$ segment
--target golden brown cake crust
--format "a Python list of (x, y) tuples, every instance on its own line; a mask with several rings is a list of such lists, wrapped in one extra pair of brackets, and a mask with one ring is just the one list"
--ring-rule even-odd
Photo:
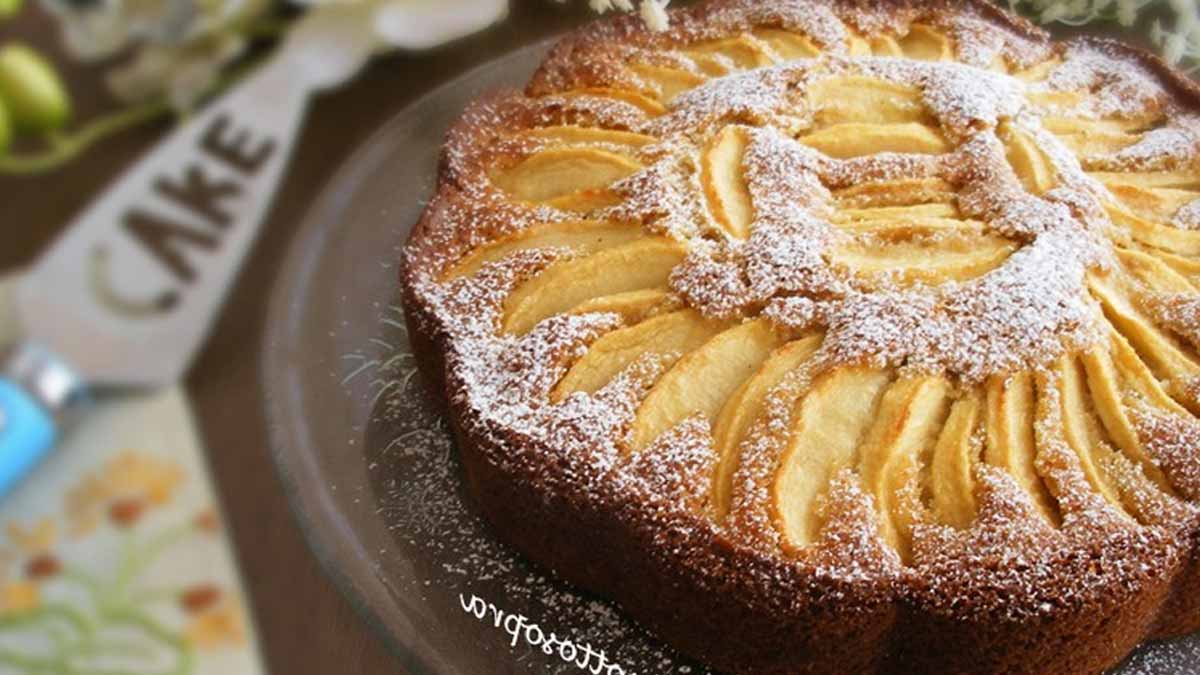
[[(707, 492), (714, 462), (709, 449), (683, 431), (655, 455), (617, 452), (598, 439), (611, 424), (627, 424), (632, 411), (620, 395), (641, 391), (633, 376), (615, 391), (567, 400), (569, 412), (547, 422), (508, 400), (546, 391), (611, 323), (551, 321), (536, 349), (475, 353), (473, 314), (494, 331), (494, 317), (509, 290), (553, 260), (531, 252), (517, 264), (486, 266), (477, 273), (488, 278), (469, 287), (443, 279), (449, 267), (476, 247), (532, 224), (573, 218), (554, 206), (516, 202), (491, 185), (490, 171), (528, 153), (528, 146), (503, 140), (525, 130), (566, 124), (645, 133), (649, 100), (589, 101), (589, 91), (645, 89), (624, 66), (635, 55), (663, 55), (679, 45), (724, 38), (750, 28), (773, 27), (801, 33), (823, 49), (843, 34), (901, 34), (915, 22), (978, 37), (980, 27), (1002, 35), (991, 56), (1025, 67), (1081, 48), (1137, 65), (1169, 94), (1171, 104), (1190, 112), (1200, 105), (1200, 89), (1151, 54), (1099, 39), (1053, 44), (1043, 31), (984, 2), (756, 3), (745, 0), (712, 0), (674, 13), (667, 33), (652, 34), (631, 17), (608, 19), (576, 32), (554, 47), (524, 92), (498, 92), (473, 104), (449, 133), (439, 168), (438, 189), (412, 234), (403, 260), (402, 287), (410, 335), (424, 378), (445, 402), (474, 500), (503, 539), (570, 582), (616, 600), (628, 613), (680, 651), (722, 670), (741, 673), (1094, 673), (1113, 666), (1145, 639), (1200, 630), (1200, 568), (1197, 513), (1187, 493), (1165, 500), (1136, 487), (1121, 487), (1137, 523), (1071, 482), (1083, 480), (1074, 459), (1046, 437), (1038, 468), (1057, 500), (1059, 521), (1045, 519), (1009, 477), (993, 466), (976, 467), (977, 518), (969, 528), (913, 527), (909, 554), (899, 557), (876, 532), (877, 516), (860, 480), (846, 470), (835, 475), (820, 508), (830, 516), (811, 550), (799, 553), (780, 543), (782, 536), (752, 518), (739, 530), (713, 516)], [(657, 214), (637, 213), (642, 225), (653, 227)], [(473, 364), (489, 358), (501, 366), (484, 371)], [(496, 397), (504, 398), (503, 415), (488, 409)], [(498, 371), (511, 373), (505, 381), (481, 381)], [(754, 110), (738, 118), (753, 125)]]

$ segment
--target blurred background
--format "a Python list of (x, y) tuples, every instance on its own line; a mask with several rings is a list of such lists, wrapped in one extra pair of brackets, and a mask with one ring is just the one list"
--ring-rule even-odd
[[(314, 102), (275, 204), (204, 349), (190, 369), (185, 386), (253, 610), (267, 669), (271, 673), (400, 673), (399, 664), (322, 575), (293, 521), (269, 455), (258, 374), (265, 304), (278, 264), (312, 198), (351, 152), (375, 129), (409, 102), (464, 71), (515, 48), (550, 36), (593, 17), (585, 2), (558, 3), (547, 0), (513, 0), (507, 19), (483, 32), (420, 54), (396, 52), (379, 57), (346, 86), (322, 95)], [(0, 270), (11, 271), (26, 265), (121, 171), (154, 145), (177, 122), (175, 112), (154, 112), (142, 121), (93, 144), (60, 165), (25, 173), (0, 172), (0, 221), (8, 237), (0, 247)], [(54, 66), (70, 98), (71, 116), (64, 129), (75, 129), (131, 107), (116, 96), (109, 83), (115, 66), (130, 58), (126, 52), (95, 62), (80, 61), (62, 42), (62, 22), (41, 6), (31, 2), (0, 24), (0, 49), (15, 44), (30, 46)], [(269, 51), (273, 38), (253, 36), (233, 65), (250, 62)], [(45, 147), (41, 138), (16, 138), (9, 152), (35, 155)], [(285, 20), (302, 10), (287, 6), (280, 11)], [(0, 541), (6, 519), (0, 506)]]

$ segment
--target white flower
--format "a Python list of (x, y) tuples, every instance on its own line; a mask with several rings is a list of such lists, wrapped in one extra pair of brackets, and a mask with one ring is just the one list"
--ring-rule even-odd
[(1133, 26), (1136, 21), (1141, 9), (1141, 4), (1135, 0), (1118, 0), (1116, 17), (1121, 26), (1129, 27)]
[(205, 93), (209, 92), (217, 82), (223, 68), (242, 54), (245, 48), (245, 39), (233, 34), (218, 34), (189, 42), (186, 46), (175, 47), (153, 43), (146, 44), (126, 63), (111, 70), (106, 77), (110, 89), (122, 100), (131, 102), (148, 99), (163, 94), (175, 109), (185, 111), (194, 107)]
[(75, 57), (87, 61), (92, 61), (102, 59), (114, 54), (130, 42), (130, 33), (131, 23), (117, 11), (107, 11), (112, 3), (105, 3), (101, 9), (76, 10), (71, 5), (48, 1), (45, 5), (49, 13), (56, 15), (60, 22), (60, 28), (63, 42), (68, 51)]
[(1149, 36), (1152, 42), (1156, 44), (1161, 44), (1166, 38), (1166, 33), (1163, 27), (1160, 19), (1155, 19), (1152, 23)]
[[(1170, 4), (1177, 18), (1177, 27), (1183, 30), (1191, 30), (1200, 24), (1200, 4), (1195, 0), (1170, 0)], [(1150, 0), (1143, 0), (1144, 3)]]
[(71, 0), (41, 0), (44, 8), (58, 19), (66, 45), (78, 59), (91, 60), (108, 57), (127, 47), (145, 42), (168, 46), (179, 45), (224, 31), (237, 22), (262, 14), (269, 6), (271, 0), (96, 0), (89, 2), (75, 2)]
[[(389, 48), (414, 49), (428, 49), (467, 36), (503, 19), (508, 11), (508, 0), (357, 0), (376, 5), (373, 21), (376, 39)], [(324, 0), (334, 2), (343, 0)]]
[(1169, 63), (1173, 65), (1179, 63), (1184, 55), (1187, 44), (1185, 35), (1181, 33), (1172, 33), (1167, 36), (1165, 41), (1162, 46), (1163, 58)]
[[(1011, 9), (1035, 16), (1043, 23), (1055, 22), (1076, 25), (1083, 25), (1100, 19), (1115, 20), (1124, 27), (1136, 26), (1148, 7), (1167, 5), (1169, 10), (1160, 13), (1172, 22), (1166, 26), (1159, 17), (1150, 26), (1150, 39), (1160, 50), (1164, 59), (1173, 64), (1177, 64), (1183, 61), (1200, 62), (1200, 2), (1195, 0), (1098, 0), (1007, 0)], [(1194, 70), (1200, 65), (1193, 65)]]
[[(669, 24), (669, 18), (666, 10), (669, 0), (641, 0), (638, 10), (643, 21), (652, 31), (661, 31), (666, 30)], [(601, 14), (614, 10), (625, 12), (630, 12), (634, 10), (634, 0), (588, 0), (589, 7), (594, 11)], [(555, 0), (559, 2), (565, 2), (565, 0)]]
[(589, 0), (589, 6), (594, 11), (602, 14), (614, 9), (624, 12), (629, 12), (633, 10), (633, 4), (632, 0)]
[(98, 0), (82, 3), (65, 0), (42, 0), (44, 7), (58, 19), (65, 46), (77, 59), (97, 61), (126, 51), (129, 55), (106, 74), (107, 84), (118, 98), (131, 103), (164, 95), (177, 109), (188, 110), (214, 84), (223, 68), (242, 54), (246, 42), (234, 29), (240, 23), (260, 15), (269, 8), (271, 0)]
[(640, 7), (640, 16), (647, 26), (653, 31), (659, 32), (667, 30), (669, 26), (669, 18), (665, 8), (670, 0), (642, 0)]
[(1183, 61), (1193, 62), (1192, 71), (1196, 68), (1195, 62), (1200, 61), (1200, 9), (1195, 2), (1187, 0), (1171, 0), (1171, 7), (1176, 12), (1174, 24), (1168, 28), (1157, 18), (1151, 27), (1150, 40), (1159, 47), (1165, 60), (1172, 64), (1178, 64)]
[[(275, 0), (86, 0), (42, 0), (59, 20), (66, 44), (78, 58), (97, 59), (128, 51), (128, 57), (108, 72), (107, 83), (116, 96), (130, 102), (164, 96), (176, 109), (189, 110), (216, 85), (227, 66), (242, 55), (246, 45), (245, 26), (274, 5)], [(291, 0), (301, 6), (344, 4), (348, 10), (365, 19), (350, 38), (369, 50), (394, 48), (424, 49), (440, 45), (482, 29), (507, 15), (508, 0)], [(612, 0), (628, 7), (630, 0)]]

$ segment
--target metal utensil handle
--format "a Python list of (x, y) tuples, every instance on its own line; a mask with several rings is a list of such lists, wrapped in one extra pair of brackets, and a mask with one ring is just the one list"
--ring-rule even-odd
[(49, 453), (60, 435), (60, 427), (68, 418), (74, 407), (84, 400), (84, 384), (66, 364), (45, 350), (30, 343), (21, 343), (8, 353), (0, 368), (0, 496), (4, 495)]

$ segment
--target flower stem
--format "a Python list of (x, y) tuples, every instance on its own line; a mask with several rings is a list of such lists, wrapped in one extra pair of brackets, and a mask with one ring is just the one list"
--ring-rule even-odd
[(282, 37), (290, 26), (292, 21), (286, 18), (269, 16), (251, 23), (240, 31), (243, 36), (253, 39), (277, 39)]
[(45, 150), (37, 153), (0, 155), (0, 174), (30, 175), (47, 172), (62, 166), (102, 140), (169, 113), (171, 109), (166, 100), (156, 100), (120, 110), (94, 120), (72, 133), (53, 138)]

